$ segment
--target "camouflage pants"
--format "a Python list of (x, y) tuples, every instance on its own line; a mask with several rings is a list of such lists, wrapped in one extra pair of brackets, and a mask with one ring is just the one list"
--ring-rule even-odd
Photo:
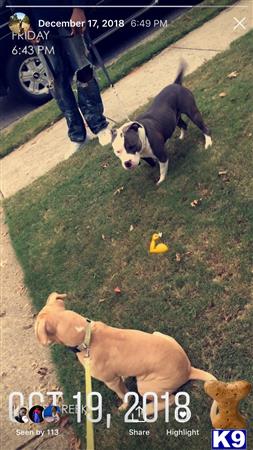
[[(84, 141), (86, 137), (86, 132), (83, 117), (94, 134), (107, 127), (108, 123), (103, 113), (104, 110), (98, 84), (94, 76), (93, 66), (89, 59), (89, 55), (87, 49), (84, 38), (80, 35), (69, 38), (64, 37), (64, 30), (61, 30), (62, 37), (52, 38), (45, 43), (48, 48), (54, 48), (54, 52), (49, 54), (44, 55), (53, 79), (52, 93), (67, 122), (68, 128), (68, 134), (71, 141), (78, 142)], [(75, 74), (76, 79), (77, 93), (77, 99), (72, 89), (72, 81)]]

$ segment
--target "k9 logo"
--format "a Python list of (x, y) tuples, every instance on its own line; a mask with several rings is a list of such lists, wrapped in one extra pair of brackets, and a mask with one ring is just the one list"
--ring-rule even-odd
[(212, 450), (221, 449), (237, 449), (246, 450), (247, 448), (247, 431), (245, 430), (223, 430), (215, 429), (217, 430), (212, 430)]

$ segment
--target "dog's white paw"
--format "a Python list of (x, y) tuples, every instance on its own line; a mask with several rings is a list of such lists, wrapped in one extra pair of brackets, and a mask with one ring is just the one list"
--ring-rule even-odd
[(160, 162), (159, 160), (160, 171), (159, 175), (160, 175), (158, 182), (157, 181), (156, 185), (160, 185), (165, 179), (167, 174), (169, 161), (168, 160), (164, 162)]
[(205, 136), (205, 149), (209, 148), (208, 147), (212, 146), (212, 140), (210, 136), (206, 135)]
[(101, 146), (105, 146), (111, 143), (112, 139), (112, 134), (111, 130), (109, 126), (107, 126), (107, 127), (101, 130), (97, 135), (99, 142)]
[(185, 136), (185, 130), (184, 129), (180, 129), (180, 133), (179, 140), (183, 140)]
[(157, 186), (161, 184), (165, 179), (165, 177), (161, 178), (157, 181), (156, 186), (157, 184)]
[(129, 402), (124, 402), (118, 407), (118, 411), (121, 411), (119, 412), (124, 411), (127, 409), (128, 409), (129, 404), (127, 403)]

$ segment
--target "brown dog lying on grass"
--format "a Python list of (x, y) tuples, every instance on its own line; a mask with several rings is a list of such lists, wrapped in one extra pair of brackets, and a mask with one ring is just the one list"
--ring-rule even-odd
[[(48, 298), (46, 305), (38, 314), (35, 325), (35, 333), (38, 340), (41, 344), (46, 345), (57, 343), (70, 347), (78, 348), (85, 341), (85, 337), (91, 330), (91, 337), (89, 347), (90, 364), (92, 377), (104, 382), (109, 388), (115, 392), (123, 402), (119, 409), (124, 409), (128, 408), (128, 403), (124, 403), (124, 396), (128, 391), (123, 380), (131, 376), (136, 377), (138, 390), (141, 396), (146, 392), (155, 392), (158, 397), (158, 411), (163, 410), (166, 402), (160, 398), (165, 392), (174, 393), (177, 389), (190, 380), (216, 380), (214, 376), (209, 373), (193, 367), (183, 349), (173, 338), (157, 332), (151, 334), (140, 331), (128, 329), (120, 329), (109, 326), (101, 322), (91, 321), (72, 311), (65, 309), (64, 301), (66, 294), (52, 293)], [(78, 351), (77, 356), (83, 366), (86, 356), (85, 351)], [(155, 410), (152, 402), (147, 405), (146, 414), (151, 416)], [(174, 396), (170, 394), (170, 404), (174, 404)]]

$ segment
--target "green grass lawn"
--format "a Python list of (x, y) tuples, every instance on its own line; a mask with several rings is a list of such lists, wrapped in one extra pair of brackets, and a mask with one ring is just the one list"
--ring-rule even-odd
[[(129, 73), (135, 68), (146, 62), (159, 53), (164, 49), (184, 36), (188, 33), (216, 16), (229, 5), (233, 5), (237, 0), (219, 0), (219, 6), (216, 6), (218, 0), (204, 0), (201, 4), (210, 6), (210, 8), (193, 8), (170, 23), (161, 33), (148, 42), (148, 46), (145, 42), (127, 51), (115, 62), (108, 67), (111, 79), (115, 83)], [(60, 119), (62, 115), (55, 101), (55, 99), (28, 114), (0, 133), (0, 159), (5, 156), (49, 126)], [(109, 84), (100, 68), (97, 72), (98, 79), (101, 90), (107, 88)]]
[[(206, 122), (212, 131), (213, 147), (204, 151), (203, 139), (199, 130), (192, 124), (184, 142), (174, 139), (167, 145), (172, 158), (167, 180), (158, 188), (153, 184), (159, 172), (143, 164), (133, 173), (125, 172), (109, 147), (103, 149), (94, 142), (43, 177), (4, 203), (12, 240), (25, 274), (25, 281), (37, 309), (41, 309), (50, 291), (68, 292), (69, 298), (68, 307), (95, 320), (100, 320), (117, 327), (135, 328), (151, 332), (158, 330), (175, 337), (187, 352), (194, 366), (210, 371), (221, 380), (252, 379), (252, 304), (250, 300), (251, 258), (253, 205), (252, 198), (252, 126), (253, 120), (252, 69), (253, 31), (231, 45), (230, 49), (204, 65), (186, 79), (185, 85), (193, 91)], [(130, 437), (123, 418), (116, 410), (117, 402), (116, 396), (102, 384), (94, 380), (92, 387), (103, 395), (104, 412), (112, 412), (112, 427), (107, 431), (105, 420), (95, 426), (97, 450), (163, 450), (205, 450), (211, 448), (209, 413), (211, 402), (204, 393), (202, 382), (188, 383), (184, 388), (191, 396), (192, 419), (186, 426), (175, 423), (172, 407), (170, 425), (165, 426), (163, 416), (154, 424), (139, 427), (151, 430), (151, 436), (144, 438)], [(60, 346), (54, 346), (52, 351), (59, 379), (64, 388), (66, 402), (71, 402), (71, 395), (84, 388), (83, 371), (71, 352)], [(163, 231), (163, 239), (170, 247), (169, 253), (162, 255), (149, 255), (148, 250), (151, 234), (156, 231)], [(166, 437), (165, 428), (199, 429), (199, 437)], [(252, 395), (242, 404), (242, 410), (248, 419), (253, 406)], [(202, 198), (202, 203), (194, 209), (190, 204), (193, 200)], [(235, 70), (239, 72), (236, 78), (230, 79), (226, 76)], [(116, 285), (121, 288), (122, 294), (117, 296), (114, 292)], [(248, 448), (253, 448), (252, 434), (249, 435)], [(78, 433), (83, 434), (85, 428), (77, 425)], [(124, 190), (114, 195), (115, 191), (123, 185)], [(220, 170), (226, 171), (226, 175), (218, 176)], [(225, 92), (227, 96), (220, 98), (220, 92)], [(176, 253), (180, 254), (180, 261), (176, 261)]]

